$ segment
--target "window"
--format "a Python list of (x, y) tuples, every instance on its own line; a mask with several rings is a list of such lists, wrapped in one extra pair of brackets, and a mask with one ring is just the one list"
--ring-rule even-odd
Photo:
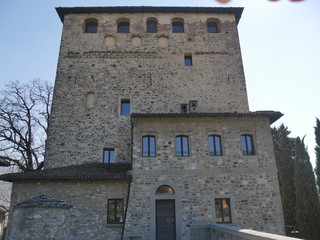
[(121, 115), (130, 115), (130, 100), (121, 100)]
[(215, 201), (215, 207), (216, 223), (231, 223), (231, 216), (230, 199), (228, 198), (216, 198)]
[(155, 33), (159, 32), (157, 30), (157, 21), (155, 19), (151, 19), (147, 21), (147, 32), (150, 33)]
[(176, 139), (176, 156), (189, 156), (189, 149), (188, 136), (177, 136)]
[(95, 19), (87, 19), (85, 22), (85, 31), (83, 32), (88, 33), (96, 33), (97, 31), (98, 21)]
[(115, 160), (114, 149), (104, 149), (103, 154), (103, 163), (115, 163)]
[(187, 113), (188, 111), (188, 104), (182, 104), (180, 105), (181, 111), (181, 113)]
[(88, 108), (92, 108), (94, 107), (95, 99), (95, 93), (93, 92), (88, 92), (86, 96), (86, 107)]
[(184, 31), (184, 26), (183, 19), (175, 19), (177, 20), (173, 20), (172, 25), (172, 32), (175, 33), (183, 33)]
[(221, 141), (221, 137), (218, 135), (212, 135), (208, 137), (209, 147), (209, 152), (210, 156), (221, 156), (222, 154)]
[(107, 223), (110, 224), (122, 224), (124, 219), (124, 200), (122, 199), (108, 199), (108, 206), (107, 219)]
[(192, 62), (192, 55), (188, 55), (190, 54), (184, 56), (184, 62), (185, 66), (192, 66), (193, 65)]
[(157, 195), (162, 194), (175, 194), (174, 190), (171, 186), (167, 185), (163, 185), (159, 187), (156, 191), (156, 193)]
[(243, 155), (253, 155), (255, 154), (253, 144), (253, 139), (251, 135), (241, 135), (241, 143)]
[(130, 31), (130, 25), (129, 21), (121, 21), (119, 22), (118, 23), (118, 33), (129, 33)]
[(207, 22), (207, 32), (210, 33), (218, 33), (218, 23), (216, 22)]
[(142, 156), (145, 157), (155, 157), (156, 155), (156, 140), (155, 136), (144, 136), (142, 139)]

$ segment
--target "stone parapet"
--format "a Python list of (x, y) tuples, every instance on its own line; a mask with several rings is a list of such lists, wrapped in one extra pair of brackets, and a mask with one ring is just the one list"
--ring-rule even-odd
[(239, 228), (220, 224), (196, 224), (194, 225), (190, 225), (190, 240), (297, 240), (297, 238), (293, 238), (280, 235), (273, 234), (246, 229)]

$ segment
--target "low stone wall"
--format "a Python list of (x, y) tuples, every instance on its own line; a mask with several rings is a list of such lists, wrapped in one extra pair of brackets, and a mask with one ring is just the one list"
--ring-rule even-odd
[(297, 238), (293, 238), (280, 235), (273, 234), (246, 229), (237, 228), (237, 227), (230, 226), (219, 224), (209, 224), (205, 225), (190, 225), (190, 240), (297, 240)]

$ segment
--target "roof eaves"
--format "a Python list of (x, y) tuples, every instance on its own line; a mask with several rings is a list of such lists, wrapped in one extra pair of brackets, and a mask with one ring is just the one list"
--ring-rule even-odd
[(188, 118), (215, 117), (265, 117), (269, 118), (271, 124), (273, 123), (283, 116), (284, 115), (280, 112), (274, 111), (258, 111), (254, 112), (240, 113), (236, 112), (232, 113), (228, 112), (224, 113), (132, 113), (131, 116), (133, 118)]
[(63, 167), (47, 169), (36, 171), (25, 172), (17, 173), (13, 173), (0, 175), (0, 180), (11, 182), (20, 181), (41, 181), (64, 180), (73, 180), (77, 181), (84, 180), (129, 180), (133, 177), (127, 173), (132, 169), (132, 163), (115, 163), (111, 164), (93, 163), (86, 163), (88, 164), (75, 165)]
[(79, 14), (102, 13), (230, 13), (235, 14), (236, 22), (238, 23), (241, 17), (244, 8), (240, 7), (173, 7), (163, 6), (159, 7), (155, 6), (119, 6), (107, 7), (98, 6), (94, 7), (57, 7), (56, 10), (62, 23), (64, 20), (64, 16), (67, 14)]

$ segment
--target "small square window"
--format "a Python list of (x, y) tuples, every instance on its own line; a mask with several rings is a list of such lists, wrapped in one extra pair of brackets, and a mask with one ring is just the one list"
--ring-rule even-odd
[(115, 158), (114, 149), (104, 149), (103, 154), (103, 163), (115, 163)]
[(182, 104), (180, 105), (181, 111), (181, 113), (187, 113), (188, 111), (188, 104)]
[(185, 66), (192, 66), (193, 65), (192, 62), (192, 55), (185, 55), (184, 58), (184, 62)]
[(215, 201), (215, 207), (216, 223), (230, 223), (232, 222), (231, 215), (230, 198), (216, 198)]
[(130, 115), (130, 100), (121, 100), (121, 115)]
[(215, 22), (207, 22), (207, 32), (210, 33), (218, 33), (218, 24)]
[(183, 33), (184, 31), (184, 26), (183, 22), (179, 21), (174, 21), (176, 22), (172, 22), (172, 32), (175, 33)]
[(108, 199), (108, 206), (107, 219), (107, 223), (110, 224), (122, 224), (124, 220), (124, 200), (122, 199)]
[(97, 19), (93, 19), (93, 18), (91, 19), (87, 19), (85, 22), (85, 27), (84, 32), (87, 33), (96, 33), (97, 31), (98, 23)]
[(118, 33), (129, 33), (130, 31), (130, 23), (128, 22), (119, 22), (118, 25)]

